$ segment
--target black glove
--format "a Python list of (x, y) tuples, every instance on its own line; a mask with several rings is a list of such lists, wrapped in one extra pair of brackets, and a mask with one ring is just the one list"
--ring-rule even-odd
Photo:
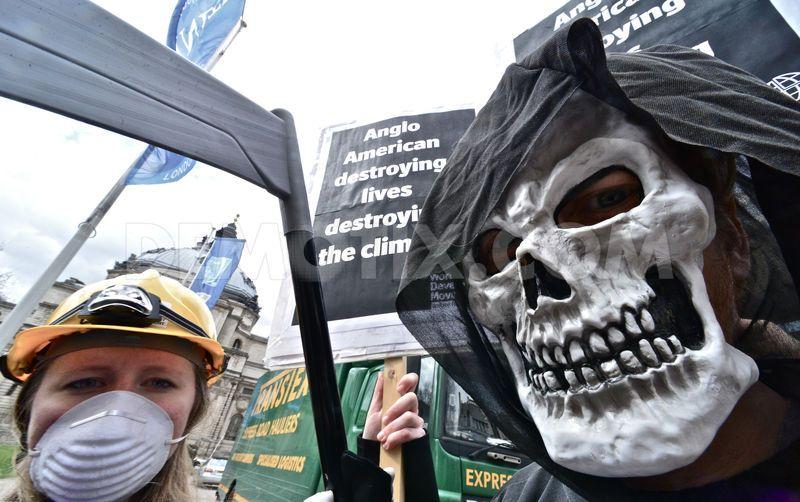
[(349, 502), (392, 502), (392, 477), (377, 465), (366, 458), (360, 457), (347, 450), (342, 456), (341, 462), (343, 479), (345, 483), (343, 488), (346, 495), (343, 499)]

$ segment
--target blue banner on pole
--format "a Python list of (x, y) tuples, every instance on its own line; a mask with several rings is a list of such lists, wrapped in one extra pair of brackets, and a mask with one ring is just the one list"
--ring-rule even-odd
[[(205, 68), (220, 49), (232, 31), (237, 29), (243, 14), (245, 0), (178, 0), (171, 19), (167, 37), (167, 45), (182, 56), (201, 67)], [(188, 173), (195, 164), (194, 160), (149, 145), (136, 163), (127, 181), (127, 185), (158, 184), (178, 181)]]
[(174, 182), (179, 180), (189, 172), (195, 164), (195, 160), (150, 145), (145, 150), (138, 160), (127, 181), (128, 185), (160, 184)]
[(245, 240), (239, 239), (217, 237), (214, 241), (212, 247), (192, 283), (190, 288), (203, 298), (209, 308), (213, 308), (233, 273), (236, 271), (243, 251)]
[(226, 38), (238, 25), (243, 14), (245, 0), (179, 0), (173, 13), (167, 36), (167, 45), (184, 57), (201, 67), (205, 68), (211, 59), (221, 47)]

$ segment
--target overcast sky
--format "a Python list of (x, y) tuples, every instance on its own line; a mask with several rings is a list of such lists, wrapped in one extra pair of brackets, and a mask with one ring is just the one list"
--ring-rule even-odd
[[(407, 112), (416, 113), (438, 108), (483, 104), (506, 66), (513, 61), (512, 39), (565, 3), (561, 0), (535, 0), (473, 3), (460, 1), (348, 2), (284, 2), (249, 0), (244, 15), (247, 25), (212, 73), (266, 109), (285, 108), (295, 114), (304, 168), (312, 170), (322, 128), (338, 124), (378, 120)], [(45, 268), (121, 174), (146, 145), (51, 113), (0, 98), (0, 144), (3, 154), (0, 189), (0, 247), (0, 270), (14, 273), (8, 296), (17, 300)], [(191, 246), (213, 226), (225, 224), (241, 213), (240, 234), (248, 243), (240, 267), (256, 282), (263, 316), (255, 331), (266, 335), (278, 290), (286, 270), (277, 201), (265, 192), (216, 169), (201, 164), (182, 180), (172, 184), (128, 187), (61, 278), (75, 276), (86, 282), (103, 279), (116, 260), (157, 247)], [(98, 4), (163, 43), (175, 0), (97, 0)], [(800, 26), (800, 4), (795, 0), (772, 0), (782, 12)]]
[[(244, 17), (248, 25), (214, 69), (214, 75), (266, 109), (285, 108), (295, 114), (304, 166), (309, 171), (315, 162), (320, 134), (323, 127), (354, 121), (378, 120), (402, 113), (473, 104), (479, 106), (487, 99), (506, 65), (513, 61), (512, 39), (563, 4), (562, 0), (481, 3), (479, 8), (457, 1), (343, 2), (281, 2), (249, 0)], [(26, 291), (145, 145), (136, 141), (41, 110), (0, 98), (0, 144), (3, 152), (0, 212), (4, 217), (0, 229), (0, 270), (14, 273), (7, 294), (15, 301)], [(277, 202), (266, 193), (230, 175), (201, 164), (182, 180), (173, 184), (128, 187), (61, 278), (75, 276), (88, 283), (103, 278), (116, 261), (155, 247), (191, 246), (213, 226), (223, 225), (240, 213), (240, 236), (248, 242), (240, 267), (256, 282), (263, 316), (255, 331), (266, 334), (280, 282), (287, 275)], [(174, 0), (99, 0), (96, 3), (163, 43)]]

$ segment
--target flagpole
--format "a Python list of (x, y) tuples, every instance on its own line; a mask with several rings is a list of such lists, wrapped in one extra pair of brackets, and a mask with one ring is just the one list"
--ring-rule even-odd
[(243, 28), (247, 27), (247, 25), (243, 18), (240, 18), (236, 28), (232, 30), (222, 43), (219, 49), (215, 54), (208, 62), (205, 67), (206, 71), (210, 72), (219, 60), (224, 54)]
[[(138, 157), (127, 169), (86, 220), (79, 224), (78, 229), (69, 241), (7, 316), (0, 324), (0, 350), (4, 350), (22, 326), (27, 318), (39, 304), (41, 299), (52, 286), (87, 240), (95, 233), (97, 226), (126, 187), (128, 179), (138, 162)], [(204, 69), (209, 73), (236, 37), (246, 25), (241, 17), (237, 26), (226, 38), (214, 56), (209, 61)]]
[[(185, 286), (190, 286), (193, 282), (197, 275), (197, 272), (192, 276), (192, 272), (197, 268), (198, 273), (202, 265), (200, 264), (204, 259), (204, 258), (210, 250), (213, 245), (216, 229), (212, 227), (211, 231), (203, 242), (198, 251), (198, 253), (193, 261), (192, 265), (188, 268), (181, 282)], [(190, 275), (192, 278), (189, 282)]]
[[(205, 257), (212, 247), (215, 233), (215, 229), (213, 227), (206, 240), (200, 248), (198, 254), (189, 269), (188, 269), (181, 282), (184, 285), (188, 287), (193, 283), (201, 267)], [(247, 25), (242, 17), (234, 30), (232, 30), (222, 43), (219, 50), (215, 54), (209, 61), (206, 66), (206, 70), (210, 71), (224, 54), (235, 38)], [(197, 271), (189, 282), (188, 280), (196, 266)]]
[(52, 286), (83, 245), (92, 235), (95, 231), (97, 226), (125, 188), (127, 179), (137, 163), (138, 159), (127, 168), (125, 172), (105, 196), (86, 220), (79, 224), (76, 232), (51, 263), (3, 321), (0, 325), (0, 350), (7, 346), (24, 323), (26, 318), (35, 310), (41, 299)]

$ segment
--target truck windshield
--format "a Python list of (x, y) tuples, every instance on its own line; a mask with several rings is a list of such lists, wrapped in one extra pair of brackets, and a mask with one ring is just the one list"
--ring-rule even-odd
[(447, 436), (477, 443), (482, 446), (493, 445), (512, 449), (516, 447), (495, 425), (491, 423), (484, 413), (472, 399), (458, 384), (445, 374), (444, 379), (444, 387), (447, 405), (445, 410), (444, 431)]

